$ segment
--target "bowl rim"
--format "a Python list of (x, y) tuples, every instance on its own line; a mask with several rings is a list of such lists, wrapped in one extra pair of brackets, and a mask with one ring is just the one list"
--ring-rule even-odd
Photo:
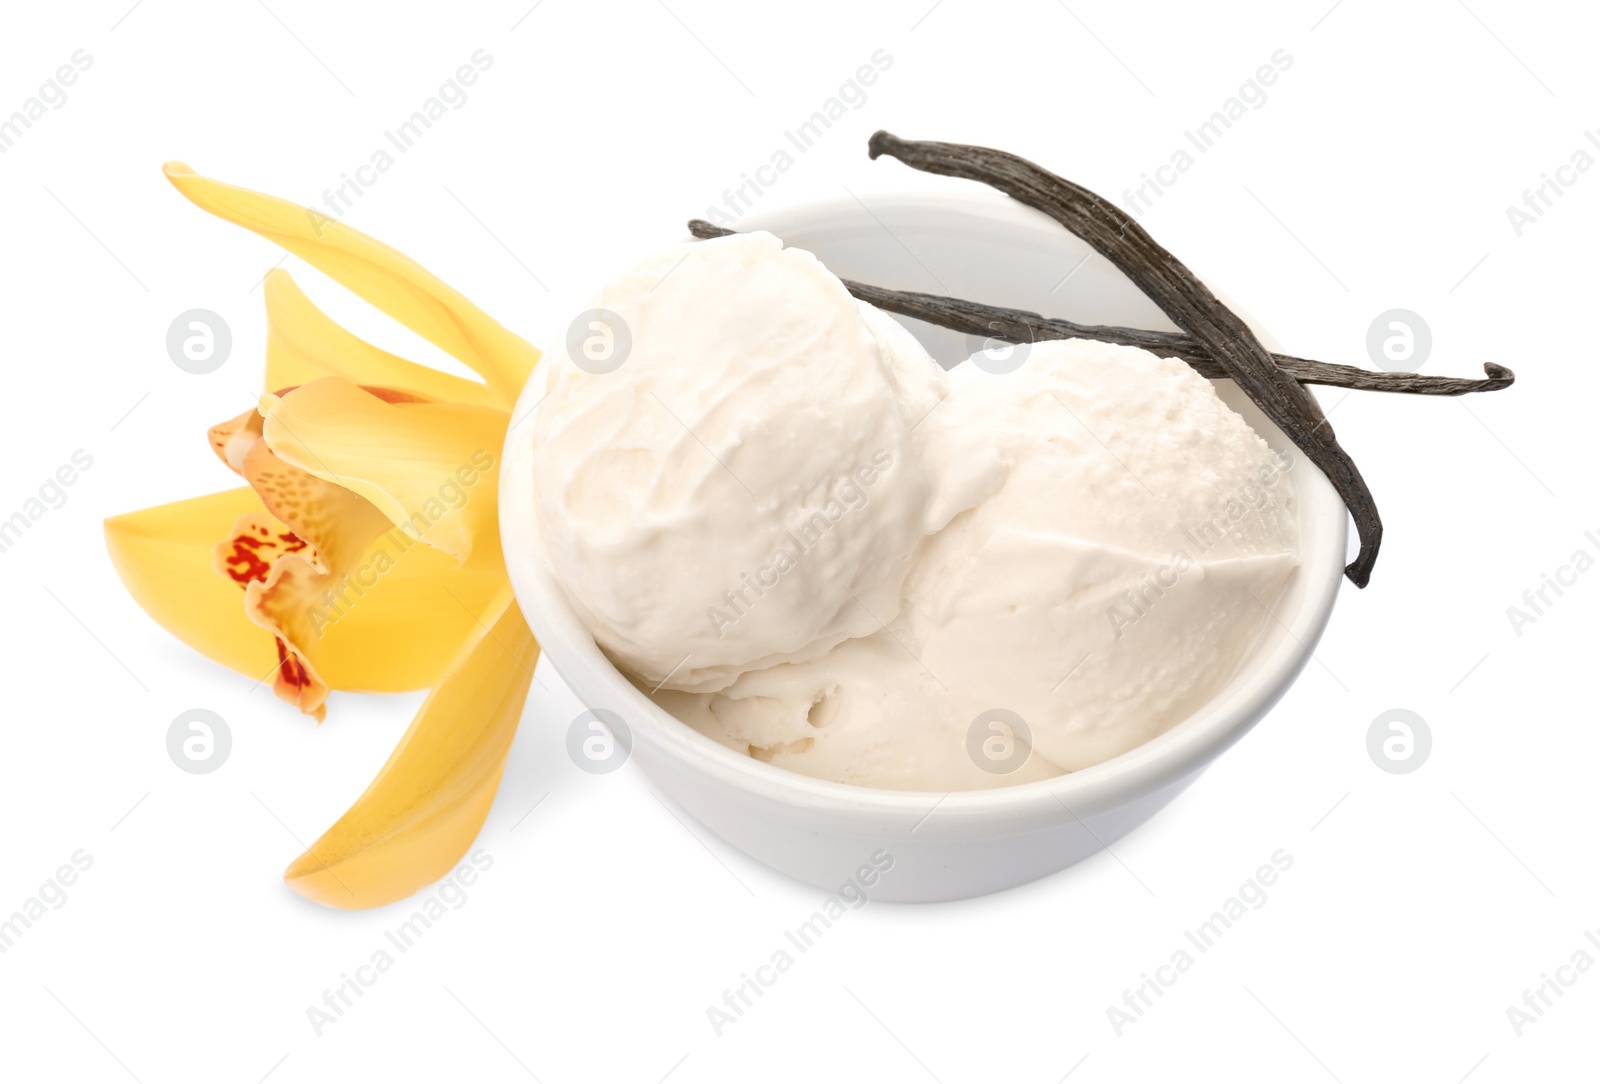
[[(753, 803), (830, 815), (879, 815), (914, 832), (938, 809), (925, 837), (991, 820), (1021, 831), (1119, 807), (1193, 775), (1250, 729), (1289, 687), (1312, 656), (1342, 584), (1349, 531), (1345, 506), (1325, 476), (1283, 436), (1296, 459), (1296, 498), (1307, 507), (1300, 518), (1329, 532), (1314, 549), (1325, 559), (1312, 567), (1304, 531), (1297, 575), (1307, 581), (1297, 610), (1271, 613), (1286, 634), (1255, 657), (1250, 683), (1236, 689), (1237, 677), (1197, 711), (1137, 748), (1087, 768), (1039, 781), (968, 791), (896, 790), (823, 780), (759, 761), (703, 735), (656, 704), (603, 655), (543, 563), (529, 486), (516, 487), (532, 432), (512, 437), (531, 414), (530, 391), (539, 383), (537, 366), (514, 407), (501, 464), (499, 515), (507, 569), (524, 616), (552, 665), (588, 707), (581, 688), (605, 687), (623, 709), (636, 751), (640, 743), (726, 790), (746, 794)], [(974, 220), (1043, 227), (1082, 244), (1043, 214), (994, 193), (888, 192), (802, 201), (744, 216), (738, 230), (766, 229), (788, 242), (786, 233), (799, 228), (816, 231), (830, 222), (866, 214), (935, 211)], [(1216, 291), (1270, 347), (1277, 344), (1221, 291)]]

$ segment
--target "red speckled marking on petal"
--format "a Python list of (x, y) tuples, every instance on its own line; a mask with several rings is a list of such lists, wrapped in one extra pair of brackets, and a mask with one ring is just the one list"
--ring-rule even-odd
[[(315, 551), (307, 542), (265, 512), (243, 514), (235, 523), (230, 536), (218, 544), (214, 552), (214, 569), (248, 592), (250, 584), (266, 582), (276, 561), (285, 555), (303, 553), (310, 559)], [(273, 681), (274, 693), (321, 721), (324, 717), (327, 688), (308, 666), (304, 658), (281, 637), (274, 635), (279, 662)]]
[(312, 685), (313, 681), (305, 665), (296, 655), (292, 654), (283, 638), (277, 638), (276, 642), (279, 659), (279, 678), (285, 684), (297, 690), (304, 690)]
[(308, 544), (291, 531), (274, 528), (265, 515), (250, 513), (237, 520), (231, 537), (218, 544), (215, 555), (215, 566), (218, 572), (243, 587), (249, 583), (265, 580), (275, 559), (283, 553), (302, 552)]

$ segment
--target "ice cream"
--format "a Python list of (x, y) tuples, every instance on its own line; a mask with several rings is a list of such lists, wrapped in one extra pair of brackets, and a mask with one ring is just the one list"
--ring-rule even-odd
[(718, 742), (791, 770), (858, 785), (943, 791), (1017, 783), (1079, 769), (1134, 748), (1195, 712), (1229, 680), (1271, 619), (1270, 609), (1297, 567), (1298, 541), (1288, 464), (1186, 364), (1139, 350), (1079, 340), (1033, 344), (1017, 369), (965, 362), (946, 374), (895, 320), (855, 301), (816, 259), (761, 233), (682, 246), (644, 263), (606, 287), (587, 311), (617, 314), (632, 344), (614, 371), (590, 372), (559, 346), (547, 360), (547, 394), (536, 415), (533, 491), (550, 568), (604, 651), (673, 714)]
[(610, 657), (646, 683), (675, 689), (720, 690), (749, 669), (822, 655), (839, 642), (879, 630), (876, 614), (894, 615), (913, 549), (976, 499), (967, 471), (929, 472), (911, 430), (944, 397), (945, 377), (908, 332), (886, 315), (860, 305), (814, 257), (763, 233), (671, 249), (638, 265), (606, 286), (585, 310), (612, 347), (625, 340), (627, 357), (614, 371), (557, 342), (545, 364), (547, 394), (537, 407), (535, 493), (544, 546), (574, 606)]

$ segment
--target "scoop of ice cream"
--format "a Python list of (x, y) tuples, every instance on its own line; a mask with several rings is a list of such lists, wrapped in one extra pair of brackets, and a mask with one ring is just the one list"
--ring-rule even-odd
[(1286, 455), (1279, 456), (1189, 365), (1132, 348), (1076, 340), (1037, 345), (1017, 374), (995, 377), (970, 365), (960, 367), (933, 438), (994, 451), (1008, 466), (1000, 492), (928, 541), (905, 585), (907, 619), (923, 665), (963, 696), (961, 711), (1007, 708), (1026, 721), (1034, 750), (1065, 770), (1084, 768), (1140, 745), (1199, 709), (1232, 677), (1272, 618), (1270, 608), (1298, 564), (1298, 531)]
[(899, 619), (822, 657), (748, 673), (716, 695), (674, 698), (665, 705), (703, 733), (783, 767), (828, 779), (898, 789), (951, 790), (1020, 782), (1098, 763), (1147, 741), (1196, 711), (1232, 677), (1272, 618), (1269, 611), (1297, 566), (1298, 538), (1287, 456), (1275, 453), (1189, 366), (1136, 349), (1077, 340), (1035, 344), (1021, 369), (1002, 376), (965, 363), (950, 373), (950, 391), (919, 429), (930, 464), (963, 462), (969, 471), (998, 470), (999, 488), (924, 542), (905, 580)]
[[(687, 690), (719, 690), (748, 670), (822, 655), (843, 640), (868, 635), (895, 618), (911, 555), (922, 539), (986, 493), (970, 471), (936, 479), (924, 468), (912, 430), (944, 396), (948, 378), (895, 321), (859, 304), (813, 256), (756, 232), (677, 246), (637, 265), (603, 288), (543, 361), (547, 392), (535, 415), (533, 488), (544, 549), (571, 601), (606, 653), (645, 685)], [(601, 337), (606, 364), (596, 364), (582, 338), (588, 327)]]

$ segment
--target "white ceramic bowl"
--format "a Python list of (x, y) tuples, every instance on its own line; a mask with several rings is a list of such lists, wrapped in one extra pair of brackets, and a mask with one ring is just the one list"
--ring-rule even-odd
[[(1205, 708), (1154, 740), (1111, 761), (1052, 780), (976, 792), (937, 793), (889, 791), (821, 781), (757, 761), (706, 738), (656, 706), (606, 659), (573, 611), (542, 560), (529, 486), (532, 422), (523, 422), (508, 435), (499, 490), (506, 563), (522, 610), (552, 664), (588, 708), (617, 711), (631, 728), (633, 757), (663, 791), (730, 844), (776, 869), (824, 890), (836, 889), (881, 848), (893, 856), (893, 865), (872, 890), (874, 899), (934, 902), (991, 893), (1054, 873), (1094, 853), (1152, 816), (1270, 709), (1305, 664), (1329, 617), (1346, 558), (1346, 510), (1325, 477), (1296, 451), (1293, 456), (1303, 560), (1253, 658)], [(790, 244), (810, 250), (838, 275), (884, 286), (943, 293), (1095, 323), (1166, 329), (1173, 327), (1120, 273), (1045, 216), (987, 192), (945, 196), (887, 196), (819, 202), (752, 216), (740, 228), (767, 228)], [(907, 321), (935, 357), (948, 366), (970, 353), (963, 335)], [(1229, 381), (1218, 381), (1218, 392), (1277, 448), (1293, 447)], [(543, 383), (535, 377), (513, 416), (522, 419), (537, 399)]]

